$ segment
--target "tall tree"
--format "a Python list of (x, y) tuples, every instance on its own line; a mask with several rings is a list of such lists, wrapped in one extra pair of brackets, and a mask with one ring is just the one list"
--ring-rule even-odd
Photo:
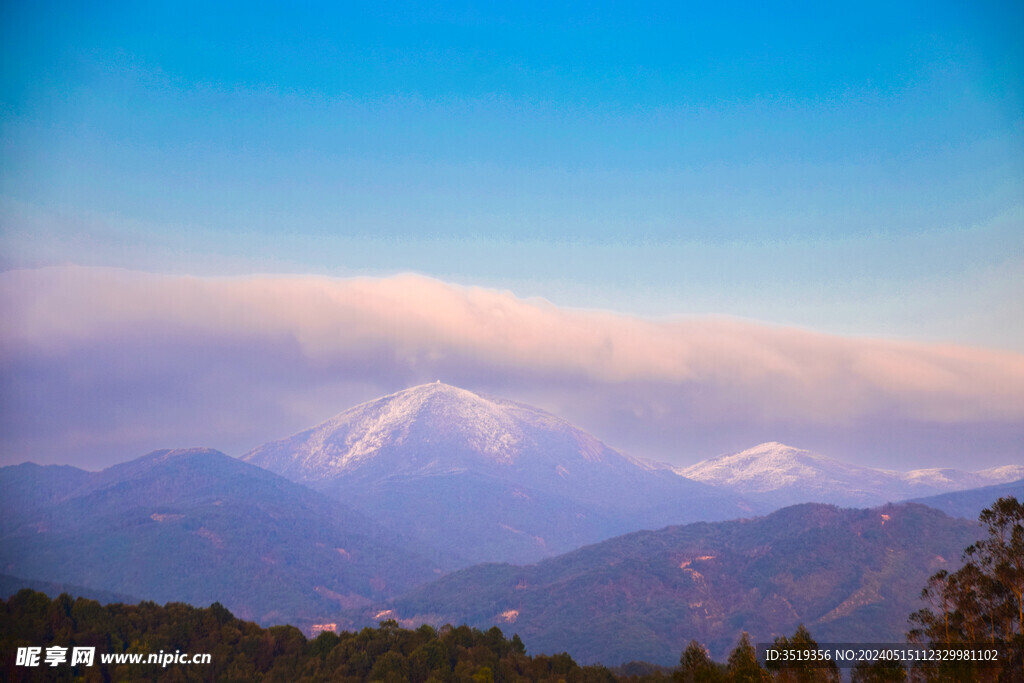
[(706, 648), (695, 640), (691, 640), (680, 659), (680, 668), (674, 674), (674, 679), (686, 683), (713, 683), (726, 680), (719, 664), (712, 661)]
[(955, 572), (939, 572), (931, 576), (921, 595), (930, 605), (911, 615), (910, 622), (916, 626), (907, 634), (910, 641), (931, 644), (989, 644), (1002, 649), (999, 665), (959, 662), (942, 664), (935, 673), (971, 680), (1000, 676), (1005, 672), (1024, 672), (1024, 505), (1012, 496), (1000, 499), (981, 513), (979, 519), (988, 534), (983, 539), (965, 549), (963, 566)]
[(736, 647), (729, 655), (727, 668), (728, 680), (737, 683), (759, 683), (770, 680), (769, 674), (761, 665), (757, 659), (755, 649), (751, 643), (747, 632), (743, 632), (740, 640)]
[[(805, 654), (803, 658), (797, 657), (790, 662), (785, 663), (777, 662), (768, 662), (766, 668), (774, 673), (776, 681), (788, 683), (814, 683), (819, 681), (836, 682), (840, 681), (840, 674), (835, 662), (812, 659)], [(800, 624), (791, 639), (784, 636), (776, 638), (773, 645), (775, 650), (785, 650), (802, 653), (818, 652), (818, 645), (804, 625)]]

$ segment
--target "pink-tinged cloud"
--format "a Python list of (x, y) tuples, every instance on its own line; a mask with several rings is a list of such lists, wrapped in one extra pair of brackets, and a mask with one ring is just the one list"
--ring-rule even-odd
[(725, 318), (644, 319), (606, 312), (571, 310), (493, 290), (456, 286), (412, 274), (382, 279), (298, 277), (197, 278), (92, 268), (67, 267), (0, 273), (2, 387), (2, 443), (4, 464), (28, 459), (96, 465), (134, 456), (148, 448), (209, 444), (235, 453), (313, 424), (361, 400), (433, 379), (533, 403), (569, 418), (611, 444), (637, 455), (684, 463), (767, 440), (783, 440), (862, 462), (895, 466), (961, 464), (966, 450), (979, 465), (1024, 461), (1024, 356), (1009, 352), (919, 343), (840, 337)]

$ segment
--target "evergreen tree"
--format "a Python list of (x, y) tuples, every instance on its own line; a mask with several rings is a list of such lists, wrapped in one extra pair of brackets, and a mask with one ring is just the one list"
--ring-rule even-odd
[[(788, 662), (773, 661), (766, 664), (766, 668), (775, 674), (775, 680), (790, 683), (814, 683), (818, 681), (834, 681), (838, 683), (841, 679), (837, 665), (831, 661), (810, 659), (805, 654), (804, 658), (796, 658)], [(791, 639), (784, 636), (775, 639), (773, 646), (777, 650), (784, 650), (803, 653), (818, 651), (818, 645), (806, 628), (801, 623)]]
[[(978, 517), (988, 535), (964, 550), (964, 566), (955, 572), (940, 571), (931, 577), (920, 595), (930, 605), (911, 615), (910, 620), (915, 626), (907, 635), (911, 641), (933, 645), (988, 644), (1002, 648), (999, 669), (1003, 672), (1024, 672), (1024, 505), (1012, 497), (1001, 498)], [(992, 665), (972, 662), (951, 662), (935, 666), (918, 667), (927, 675), (960, 677), (965, 680), (976, 680), (994, 673)]]
[(736, 683), (759, 683), (770, 680), (769, 674), (757, 660), (755, 649), (751, 643), (747, 632), (743, 632), (741, 638), (736, 647), (729, 655), (727, 667), (728, 681)]
[(718, 664), (712, 661), (706, 648), (695, 640), (691, 640), (681, 656), (679, 670), (675, 672), (674, 679), (686, 683), (714, 683), (718, 681), (723, 681), (725, 677)]

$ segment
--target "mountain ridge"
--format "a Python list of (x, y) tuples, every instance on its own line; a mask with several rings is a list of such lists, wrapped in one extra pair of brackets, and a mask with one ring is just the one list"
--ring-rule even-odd
[[(525, 428), (532, 427), (558, 432), (575, 441), (580, 455), (585, 461), (598, 462), (612, 454), (622, 457), (597, 439), (560, 418), (537, 408), (503, 398), (472, 392), (439, 382), (413, 387), (353, 406), (311, 428), (287, 438), (267, 443), (243, 455), (241, 459), (307, 481), (327, 479), (365, 467), (377, 458), (388, 456), (387, 446), (400, 446), (412, 439), (424, 438), (457, 447), (458, 456), (473, 455), (484, 461), (509, 466), (521, 465), (524, 458), (543, 458), (546, 454), (538, 452)], [(411, 464), (393, 460), (393, 473), (424, 474), (441, 465), (433, 460), (414, 459)], [(299, 468), (297, 477), (292, 468)]]
[(410, 543), (385, 530), (364, 515), (306, 487), (211, 449), (160, 450), (96, 473), (29, 467), (0, 468), (0, 491), (15, 488), (28, 476), (45, 481), (50, 472), (63, 480), (40, 488), (43, 499), (32, 504), (27, 490), (19, 501), (4, 500), (0, 542), (0, 566), (4, 573), (28, 580), (74, 585), (152, 600), (208, 604), (217, 600), (244, 617), (264, 623), (292, 622), (302, 624), (346, 605), (350, 607), (403, 590), (435, 576), (436, 563), (408, 548)]
[[(425, 526), (451, 535), (439, 540), (445, 552), (469, 562), (496, 561), (527, 562), (639, 528), (652, 528), (699, 519), (724, 519), (751, 513), (755, 509), (735, 494), (686, 479), (667, 469), (642, 465), (560, 418), (532, 406), (435, 382), (406, 389), (350, 408), (313, 427), (285, 439), (269, 442), (240, 458), (332, 495), (395, 529), (428, 543), (428, 534), (416, 532)], [(455, 547), (461, 534), (464, 548)]]
[(790, 634), (803, 622), (820, 641), (898, 642), (903, 639), (908, 615), (920, 607), (918, 596), (930, 573), (959, 566), (961, 551), (981, 534), (980, 526), (921, 505), (905, 503), (866, 509), (844, 509), (822, 504), (800, 504), (761, 517), (721, 522), (703, 522), (625, 534), (529, 565), (485, 564), (454, 572), (363, 613), (349, 612), (355, 626), (377, 617), (397, 619), (402, 624), (466, 623), (483, 630), (492, 626), (516, 630), (532, 653), (566, 651), (578, 661), (611, 664), (639, 659), (671, 666), (689, 638), (705, 644), (722, 660), (744, 630), (754, 642), (769, 642), (777, 636)]
[(906, 501), (925, 505), (941, 510), (951, 516), (969, 519), (977, 519), (982, 510), (991, 506), (994, 501), (1000, 498), (1012, 496), (1024, 502), (1024, 478), (1020, 480), (960, 491), (955, 491)]
[(766, 442), (740, 452), (719, 456), (685, 467), (672, 467), (673, 471), (682, 476), (777, 504), (794, 504), (802, 502), (816, 502), (857, 505), (873, 505), (1002, 483), (1024, 477), (1024, 466), (1009, 465), (972, 472), (966, 472), (949, 468), (926, 468), (903, 472), (855, 465), (777, 442)]

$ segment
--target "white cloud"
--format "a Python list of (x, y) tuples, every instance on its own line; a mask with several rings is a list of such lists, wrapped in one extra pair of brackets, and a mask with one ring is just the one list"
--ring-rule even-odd
[[(411, 274), (387, 278), (260, 277), (208, 278), (157, 275), (112, 269), (69, 267), (0, 273), (0, 301), (5, 321), (0, 337), (4, 376), (3, 391), (5, 460), (73, 461), (98, 462), (135, 456), (133, 448), (212, 444), (234, 452), (319, 421), (357, 401), (433, 378), (534, 402), (580, 422), (611, 443), (642, 455), (666, 459), (691, 459), (750, 444), (734, 443), (738, 438), (783, 437), (821, 444), (827, 434), (844, 435), (851, 447), (876, 441), (881, 424), (910, 458), (934, 451), (934, 439), (912, 436), (927, 432), (962, 435), (952, 441), (1002, 454), (1024, 430), (1024, 355), (976, 348), (840, 337), (725, 318), (646, 319), (604, 312), (562, 309), (542, 300), (522, 300), (507, 292), (452, 285)], [(994, 424), (992, 441), (977, 437)]]

